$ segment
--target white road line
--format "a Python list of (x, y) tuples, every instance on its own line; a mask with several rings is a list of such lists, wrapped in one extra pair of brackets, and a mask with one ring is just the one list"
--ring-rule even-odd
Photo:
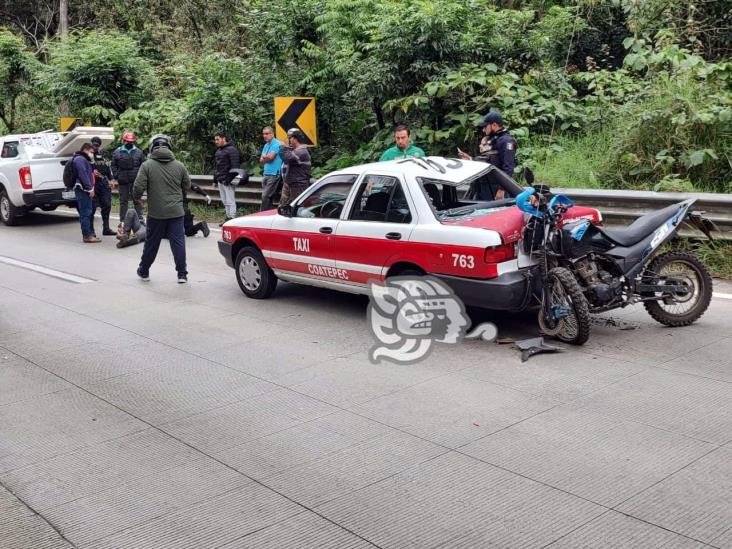
[(732, 294), (715, 292), (713, 293), (713, 297), (732, 300)]
[(0, 263), (2, 263), (37, 272), (41, 274), (73, 283), (78, 284), (82, 284), (91, 282), (95, 282), (95, 280), (57, 270), (27, 262), (4, 256), (0, 256)]

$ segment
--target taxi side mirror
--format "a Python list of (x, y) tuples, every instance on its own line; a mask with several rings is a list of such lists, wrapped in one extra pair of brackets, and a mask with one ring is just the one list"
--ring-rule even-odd
[(278, 214), (287, 217), (291, 218), (294, 214), (292, 206), (288, 205), (280, 205), (277, 209)]

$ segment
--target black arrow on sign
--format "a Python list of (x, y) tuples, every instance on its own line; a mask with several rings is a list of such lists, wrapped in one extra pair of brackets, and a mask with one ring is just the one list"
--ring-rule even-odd
[(295, 99), (281, 116), (277, 122), (280, 127), (286, 132), (290, 129), (296, 128), (302, 132), (305, 138), (304, 144), (312, 146), (313, 142), (303, 129), (297, 124), (297, 121), (312, 100), (310, 99)]

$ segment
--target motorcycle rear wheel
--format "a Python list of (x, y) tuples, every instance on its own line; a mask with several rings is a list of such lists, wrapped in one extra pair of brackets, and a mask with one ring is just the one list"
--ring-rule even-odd
[(567, 268), (557, 267), (548, 272), (550, 293), (545, 299), (550, 299), (549, 305), (550, 309), (555, 306), (566, 307), (569, 311), (568, 315), (558, 320), (553, 327), (548, 326), (544, 318), (544, 311), (540, 309), (538, 316), (540, 326), (543, 332), (569, 344), (578, 345), (583, 345), (589, 338), (591, 327), (591, 316), (589, 310), (589, 305), (582, 291), (573, 274)]
[(645, 309), (653, 319), (669, 327), (677, 327), (690, 325), (703, 315), (710, 303), (712, 296), (712, 278), (706, 266), (695, 256), (685, 252), (671, 251), (659, 255), (649, 263), (642, 279), (656, 285), (664, 276), (670, 276), (682, 280), (684, 285), (690, 288), (690, 292), (680, 295), (675, 295), (665, 300), (643, 302)]

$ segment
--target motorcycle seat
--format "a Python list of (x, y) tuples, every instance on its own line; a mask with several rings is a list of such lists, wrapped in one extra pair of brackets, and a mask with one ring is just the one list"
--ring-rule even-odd
[(601, 232), (609, 239), (617, 245), (627, 247), (633, 246), (650, 235), (666, 221), (671, 218), (678, 212), (680, 207), (678, 203), (644, 215), (636, 220), (630, 226), (623, 228), (601, 228)]

